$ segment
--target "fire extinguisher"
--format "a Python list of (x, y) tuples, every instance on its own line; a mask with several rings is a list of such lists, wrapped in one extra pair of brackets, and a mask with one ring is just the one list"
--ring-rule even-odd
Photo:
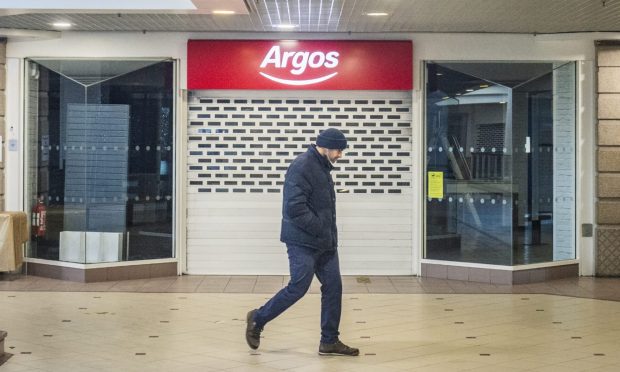
[(31, 216), (32, 220), (32, 235), (35, 237), (44, 237), (46, 232), (46, 207), (43, 202), (42, 198), (39, 198), (35, 206), (33, 207)]

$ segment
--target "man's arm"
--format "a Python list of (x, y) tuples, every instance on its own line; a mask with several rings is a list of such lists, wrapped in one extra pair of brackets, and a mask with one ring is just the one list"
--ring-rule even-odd
[(320, 235), (322, 224), (319, 218), (309, 206), (309, 199), (311, 192), (311, 187), (309, 183), (303, 175), (298, 174), (291, 177), (285, 183), (284, 187), (286, 190), (287, 197), (284, 203), (284, 209), (286, 214), (293, 224), (299, 228), (314, 236)]

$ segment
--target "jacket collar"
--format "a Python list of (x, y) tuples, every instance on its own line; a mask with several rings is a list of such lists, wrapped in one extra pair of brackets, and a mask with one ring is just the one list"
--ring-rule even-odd
[(317, 157), (317, 159), (321, 165), (327, 169), (327, 171), (330, 171), (334, 169), (334, 167), (325, 156), (321, 155), (316, 148), (316, 144), (312, 144), (308, 147), (308, 151), (310, 152)]

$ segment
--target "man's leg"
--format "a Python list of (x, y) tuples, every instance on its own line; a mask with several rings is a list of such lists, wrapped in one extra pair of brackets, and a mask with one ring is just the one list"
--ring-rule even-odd
[(325, 355), (355, 356), (359, 355), (359, 349), (350, 347), (342, 343), (339, 339), (339, 326), (341, 314), (342, 292), (342, 283), (340, 273), (338, 255), (337, 251), (324, 253), (317, 261), (317, 269), (316, 274), (322, 285), (321, 288), (322, 295), (321, 300), (322, 304), (321, 319), (321, 339), (319, 347), (319, 355)]
[(311, 284), (314, 275), (315, 267), (316, 253), (310, 249), (291, 245), (287, 245), (287, 249), (289, 258), (290, 280), (287, 286), (281, 290), (263, 306), (256, 311), (254, 315), (254, 321), (259, 328), (263, 328), (264, 325), (275, 318), (304, 296)]
[(316, 273), (317, 277), (321, 283), (321, 343), (332, 344), (338, 340), (339, 332), (339, 326), (341, 315), (342, 289), (342, 284), (340, 272), (338, 255), (337, 251), (324, 252), (318, 259), (316, 267)]

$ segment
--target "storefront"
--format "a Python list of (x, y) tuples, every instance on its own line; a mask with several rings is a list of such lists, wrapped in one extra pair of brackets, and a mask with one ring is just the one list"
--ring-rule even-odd
[(63, 276), (87, 281), (128, 277), (130, 270), (136, 270), (135, 263), (149, 263), (140, 269), (142, 277), (149, 277), (158, 272), (174, 275), (176, 270), (173, 236), (175, 135), (174, 131), (176, 66), (174, 60), (65, 59), (33, 58), (24, 60), (25, 118), (24, 153), (25, 173), (24, 196), (25, 209), (31, 212), (31, 240), (26, 251), (29, 272), (36, 274), (50, 269), (46, 262), (59, 262)]
[(281, 191), (288, 164), (314, 142), (319, 132), (329, 127), (339, 128), (349, 138), (349, 147), (333, 173), (336, 184), (342, 272), (350, 274), (411, 274), (413, 266), (412, 253), (412, 211), (411, 122), (412, 50), (410, 41), (215, 41), (191, 40), (188, 46), (189, 121), (188, 126), (188, 213), (187, 266), (189, 274), (287, 274), (288, 264), (279, 235), (281, 215)]
[[(471, 278), (504, 284), (538, 281), (541, 277), (558, 278), (577, 275), (575, 220), (576, 194), (575, 164), (576, 160), (576, 63), (568, 61), (542, 62), (430, 62), (426, 64), (427, 79), (426, 92), (426, 154), (427, 183), (425, 263), (429, 276), (441, 276), (438, 270), (445, 269), (445, 277), (462, 280)], [(487, 268), (460, 266), (464, 263), (493, 265)], [(539, 264), (552, 265), (540, 268)]]
[[(590, 39), (559, 40), (510, 35), (399, 35), (392, 40), (333, 40), (334, 35), (307, 35), (307, 40), (290, 41), (290, 36), (256, 35), (256, 40), (247, 40), (247, 35), (164, 34), (68, 34), (61, 39), (10, 43), (7, 47), (7, 94), (16, 93), (7, 103), (7, 119), (22, 123), (23, 132), (7, 133), (22, 144), (16, 152), (7, 151), (7, 196), (7, 208), (33, 210), (39, 198), (50, 213), (47, 233), (30, 244), (27, 260), (31, 264), (91, 271), (97, 280), (128, 266), (126, 278), (157, 276), (162, 264), (180, 274), (286, 274), (288, 267), (279, 234), (282, 183), (287, 164), (325, 128), (334, 126), (346, 132), (351, 144), (336, 173), (342, 273), (354, 275), (412, 275), (500, 283), (518, 283), (594, 272), (593, 238), (582, 232), (582, 224), (594, 223), (593, 112), (593, 43)], [(109, 132), (113, 117), (119, 131)], [(113, 109), (104, 125), (104, 109)]]

